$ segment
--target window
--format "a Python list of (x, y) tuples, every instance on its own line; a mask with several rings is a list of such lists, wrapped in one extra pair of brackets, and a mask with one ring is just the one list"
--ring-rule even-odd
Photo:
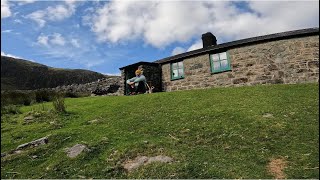
[(183, 62), (181, 61), (182, 62), (172, 63), (171, 66), (171, 80), (180, 79), (184, 78), (184, 71)]
[(226, 52), (222, 52), (222, 53), (215, 54), (211, 54), (210, 56), (211, 72), (214, 73), (226, 71), (231, 70), (230, 63), (230, 61), (227, 53)]

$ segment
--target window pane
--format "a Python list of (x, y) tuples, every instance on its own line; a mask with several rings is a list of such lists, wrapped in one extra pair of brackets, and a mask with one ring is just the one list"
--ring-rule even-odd
[(178, 62), (178, 67), (181, 68), (183, 67), (183, 62)]
[(228, 61), (226, 60), (222, 60), (221, 63), (221, 68), (223, 69), (227, 69), (228, 67)]
[(213, 61), (218, 61), (219, 59), (219, 58), (218, 54), (214, 54), (212, 55), (211, 56)]
[(227, 59), (227, 55), (226, 52), (222, 52), (224, 53), (220, 53), (220, 60), (222, 60)]
[(179, 77), (184, 76), (184, 74), (183, 69), (179, 69)]
[(173, 70), (178, 68), (177, 65), (177, 63), (173, 63), (172, 66), (172, 68)]
[(178, 75), (178, 70), (173, 70), (172, 78), (173, 76), (173, 78), (177, 78), (179, 74)]
[(213, 62), (213, 69), (215, 70), (219, 70), (220, 68), (220, 62), (219, 61), (217, 62)]

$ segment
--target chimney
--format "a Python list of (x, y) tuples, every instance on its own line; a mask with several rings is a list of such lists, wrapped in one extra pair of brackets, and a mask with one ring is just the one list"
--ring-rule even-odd
[(202, 34), (202, 35), (203, 48), (210, 47), (208, 46), (213, 46), (217, 45), (217, 41), (215, 36), (210, 32), (206, 32), (208, 33)]

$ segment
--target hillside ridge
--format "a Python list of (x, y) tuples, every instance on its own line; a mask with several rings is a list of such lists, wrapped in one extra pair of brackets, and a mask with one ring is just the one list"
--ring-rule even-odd
[(83, 84), (96, 81), (99, 79), (109, 77), (100, 73), (88, 70), (80, 69), (67, 69), (50, 67), (39, 63), (32, 62), (27, 60), (14, 58), (5, 56), (1, 56), (1, 90), (29, 90), (45, 88), (53, 88), (59, 86), (75, 84)]

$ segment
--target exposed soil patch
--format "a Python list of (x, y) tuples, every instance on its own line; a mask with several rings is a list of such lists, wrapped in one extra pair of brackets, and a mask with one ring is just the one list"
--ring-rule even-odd
[(283, 158), (278, 158), (276, 159), (271, 159), (271, 160), (268, 165), (267, 168), (269, 173), (273, 175), (275, 177), (273, 178), (280, 179), (284, 179), (286, 178), (286, 174), (283, 172), (286, 167), (287, 167), (287, 163), (285, 159)]

